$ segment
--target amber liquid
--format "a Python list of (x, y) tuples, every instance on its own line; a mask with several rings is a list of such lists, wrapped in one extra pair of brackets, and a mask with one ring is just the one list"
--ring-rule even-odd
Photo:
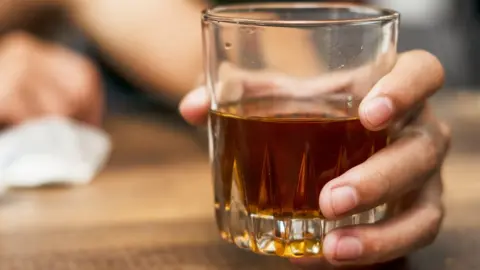
[(268, 100), (257, 100), (222, 106), (210, 112), (210, 123), (212, 132), (215, 181), (222, 181), (221, 190), (216, 192), (217, 202), (221, 200), (227, 211), (230, 206), (233, 180), (239, 191), (239, 196), (248, 213), (261, 216), (311, 218), (322, 217), (319, 207), (319, 194), (326, 183), (339, 176), (351, 168), (360, 164), (388, 144), (387, 132), (371, 132), (364, 128), (357, 116), (359, 102), (339, 99), (334, 101)]

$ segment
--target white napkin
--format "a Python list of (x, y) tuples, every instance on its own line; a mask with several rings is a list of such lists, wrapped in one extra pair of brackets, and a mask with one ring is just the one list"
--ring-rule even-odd
[(49, 117), (26, 122), (14, 127), (5, 130), (0, 133), (0, 191), (4, 190), (9, 187), (35, 187), (50, 184), (87, 184), (93, 179), (108, 159), (111, 148), (111, 144), (109, 136), (101, 130), (66, 118), (56, 117)]

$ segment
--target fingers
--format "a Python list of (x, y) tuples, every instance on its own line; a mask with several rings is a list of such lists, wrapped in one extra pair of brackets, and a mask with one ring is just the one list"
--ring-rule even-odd
[(431, 178), (417, 196), (417, 199), (410, 209), (391, 219), (383, 223), (372, 225), (344, 228), (332, 231), (327, 236), (324, 241), (323, 248), (325, 259), (335, 265), (362, 265), (380, 263), (388, 261), (403, 256), (412, 251), (430, 244), (434, 241), (439, 231), (443, 219), (444, 211), (441, 199), (442, 185), (440, 176), (437, 174)]
[(210, 104), (207, 92), (205, 87), (201, 87), (194, 90), (185, 96), (181, 102), (179, 108), (181, 114), (185, 120), (193, 125), (202, 125), (206, 123), (208, 111)]
[(379, 130), (384, 128), (395, 119), (397, 119), (417, 104), (420, 103), (433, 94), (443, 85), (444, 79), (444, 71), (442, 66), (438, 59), (428, 52), (418, 50), (408, 52), (400, 55), (394, 69), (377, 83), (365, 98), (360, 106), (359, 111), (360, 118), (365, 127), (372, 130)]
[[(405, 194), (422, 186), (427, 179), (441, 166), (447, 151), (450, 138), (446, 133), (442, 132), (439, 124), (433, 120), (424, 119), (425, 123), (420, 126), (411, 127), (410, 130), (406, 130), (404, 136), (388, 147), (377, 153), (365, 162), (351, 169), (339, 177), (331, 181), (322, 189), (319, 200), (321, 210), (324, 216), (329, 219), (336, 219), (352, 213), (358, 213), (375, 207)], [(423, 117), (428, 117), (428, 113), (424, 112)]]

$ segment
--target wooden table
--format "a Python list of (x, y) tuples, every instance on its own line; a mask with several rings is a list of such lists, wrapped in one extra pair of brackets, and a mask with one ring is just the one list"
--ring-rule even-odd
[[(13, 190), (0, 200), (0, 270), (41, 270), (154, 269), (295, 269), (287, 261), (277, 258), (259, 256), (239, 250), (219, 240), (213, 220), (212, 192), (205, 139), (189, 129), (153, 118), (120, 116), (116, 115), (107, 119), (106, 128), (111, 133), (115, 148), (111, 161), (101, 175), (90, 185), (72, 188), (58, 187), (49, 187), (33, 190)], [(445, 199), (448, 213), (442, 233), (434, 245), (411, 256), (406, 260), (389, 265), (384, 269), (458, 270), (469, 270), (480, 269), (480, 190), (480, 135), (480, 95), (465, 93), (452, 95), (447, 93), (435, 100), (439, 114), (453, 125), (455, 144), (445, 167), (446, 187)]]

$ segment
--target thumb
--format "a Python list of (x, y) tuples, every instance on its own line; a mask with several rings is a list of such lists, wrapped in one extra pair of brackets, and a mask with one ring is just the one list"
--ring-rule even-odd
[(193, 125), (202, 125), (206, 123), (207, 116), (210, 103), (206, 89), (204, 86), (202, 86), (192, 91), (185, 96), (180, 103), (179, 110), (184, 119), (188, 122)]

